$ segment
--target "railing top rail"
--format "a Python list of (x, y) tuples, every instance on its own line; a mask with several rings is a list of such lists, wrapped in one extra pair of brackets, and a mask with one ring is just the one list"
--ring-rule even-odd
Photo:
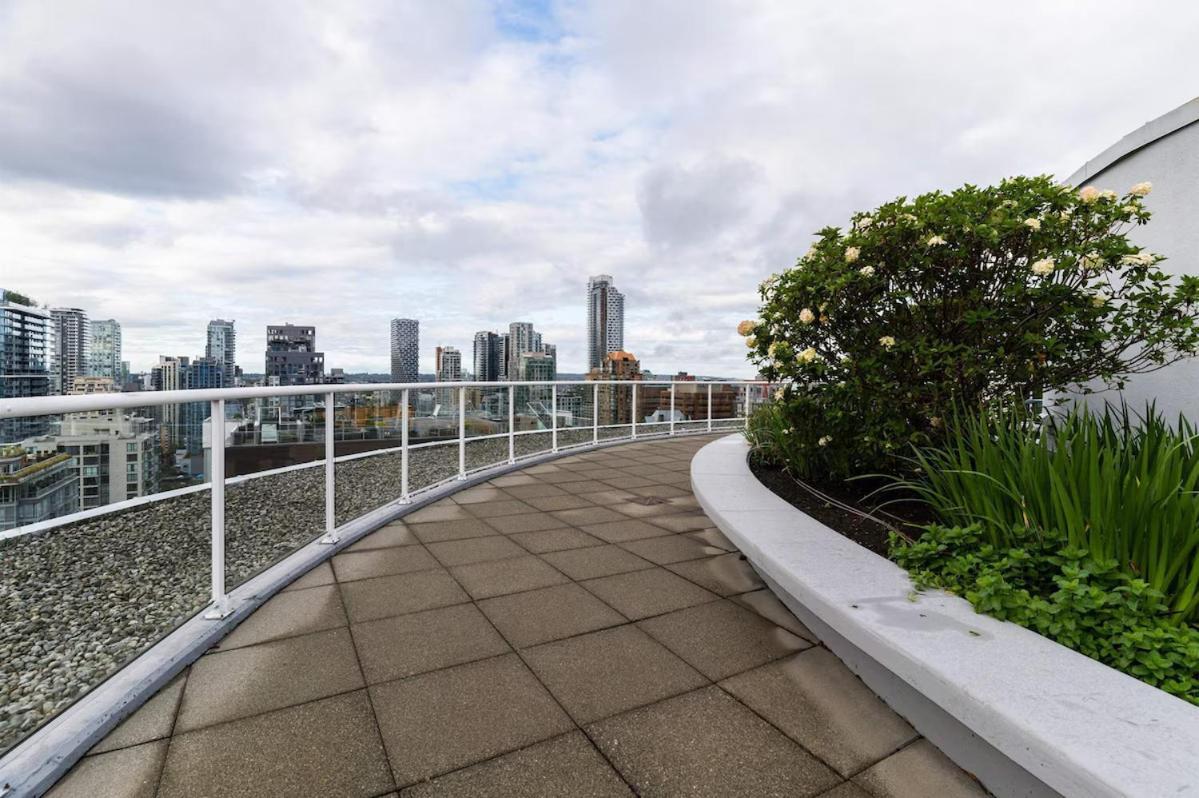
[(769, 385), (765, 380), (652, 380), (481, 381), (397, 383), (323, 384), (159, 391), (142, 391), (14, 398), (0, 399), (0, 418), (17, 418), (66, 413), (124, 409), (212, 401), (220, 399), (230, 400), (329, 394), (343, 394), (388, 391), (468, 388), (497, 389), (516, 387), (592, 385), (699, 385), (703, 384), (726, 385)]

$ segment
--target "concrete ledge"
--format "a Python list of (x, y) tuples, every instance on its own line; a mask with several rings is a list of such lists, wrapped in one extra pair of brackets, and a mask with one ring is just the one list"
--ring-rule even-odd
[(996, 795), (1138, 796), (1199, 795), (1199, 709), (1019, 626), (976, 614), (965, 600), (937, 592), (915, 596), (906, 573), (893, 563), (861, 547), (788, 504), (759, 482), (747, 467), (748, 443), (737, 433), (705, 446), (692, 461), (692, 488), (704, 510), (749, 559), (774, 591), (873, 689), (959, 765), (972, 772)]

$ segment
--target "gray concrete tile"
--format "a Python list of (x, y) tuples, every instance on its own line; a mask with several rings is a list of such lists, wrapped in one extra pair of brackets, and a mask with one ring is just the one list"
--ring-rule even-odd
[(820, 642), (816, 635), (794, 616), (788, 608), (767, 588), (733, 596), (731, 600), (755, 612), (775, 624), (811, 642), (816, 643)]
[(316, 586), (332, 584), (336, 582), (330, 563), (326, 561), (315, 566), (307, 572), (299, 577), (282, 590), (286, 591), (300, 590)]
[(590, 477), (586, 475), (566, 470), (561, 471), (549, 474), (543, 474), (539, 477), (541, 481), (546, 483), (560, 486), (568, 483), (584, 481), (589, 481)]
[(397, 783), (406, 786), (573, 730), (569, 718), (514, 654), (373, 686), (369, 689)]
[(549, 512), (596, 506), (592, 501), (579, 495), (570, 494), (561, 496), (536, 497), (528, 499), (527, 503), (538, 511)]
[(365, 690), (330, 698), (176, 736), (171, 742), (162, 777), (159, 798), (206, 798), (212, 796), (235, 798), (293, 798), (298, 795), (345, 796), (375, 796), (392, 789), (394, 785)]
[(728, 679), (720, 685), (846, 777), (881, 760), (916, 738), (916, 732), (873, 693), (834, 655), (825, 648), (814, 648), (787, 659), (766, 665)]
[(622, 469), (620, 475), (616, 476), (605, 477), (602, 480), (612, 487), (622, 489), (630, 489), (651, 486), (656, 484), (653, 480), (626, 474)]
[(698, 541), (679, 535), (664, 536), (620, 543), (621, 547), (657, 564), (662, 565), (724, 554), (725, 550), (705, 545)]
[(47, 798), (145, 798), (154, 798), (158, 787), (159, 774), (167, 751), (168, 740), (158, 740), (118, 750), (88, 756), (82, 759), (46, 794)]
[(506, 499), (474, 503), (465, 505), (466, 509), (472, 516), (484, 519), (513, 515), (527, 514), (538, 511), (534, 505), (515, 499)]
[(704, 513), (678, 513), (663, 515), (649, 519), (649, 523), (660, 526), (675, 533), (692, 532), (713, 527), (713, 523)]
[(349, 552), (336, 555), (333, 559), (333, 569), (339, 582), (438, 568), (439, 563), (421, 546), (403, 546), (386, 548), (360, 552)]
[(587, 723), (693, 689), (708, 682), (703, 676), (640, 630), (632, 626), (621, 626), (544, 644), (524, 650), (523, 655), (529, 666), (578, 723)]
[(427, 544), (431, 543), (476, 538), (497, 535), (496, 531), (481, 519), (473, 517), (451, 521), (442, 521), (421, 523), (412, 525), (413, 532), (422, 542)]
[(722, 556), (674, 564), (665, 567), (685, 578), (723, 596), (728, 596), (751, 591), (764, 587), (764, 583), (745, 559), (739, 553), (729, 553)]
[(523, 648), (553, 640), (625, 623), (625, 618), (576, 584), (564, 584), (541, 589), (491, 598), (479, 602), (479, 607), (512, 645)]
[(669, 531), (636, 519), (626, 518), (621, 520), (602, 523), (584, 525), (580, 527), (587, 533), (611, 543), (617, 543), (671, 534)]
[(577, 526), (624, 520), (625, 516), (611, 509), (593, 504), (587, 507), (557, 511), (551, 514), (565, 523)]
[(713, 528), (687, 533), (684, 536), (698, 541), (707, 545), (722, 549), (725, 551), (732, 552), (738, 551), (736, 545), (723, 534), (719, 529)]
[(602, 541), (574, 528), (564, 528), (512, 534), (509, 538), (517, 543), (530, 552), (538, 554), (548, 552), (605, 545)]
[(582, 496), (589, 498), (593, 494), (603, 492), (609, 492), (615, 490), (612, 486), (596, 478), (590, 478), (584, 481), (565, 483), (560, 485), (561, 489), (570, 494)]
[(468, 602), (470, 598), (443, 568), (426, 571), (348, 582), (340, 586), (349, 620), (354, 623)]
[(337, 585), (329, 585), (298, 591), (282, 592), (271, 598), (244, 620), (228, 635), (218, 643), (217, 649), (225, 650), (346, 625), (347, 619)]
[(487, 484), (472, 487), (455, 493), (449, 497), (455, 503), (466, 506), (472, 504), (484, 502), (503, 501), (511, 498), (500, 489)]
[(691, 493), (687, 489), (673, 485), (661, 484), (655, 484), (646, 486), (629, 488), (632, 492), (642, 496), (666, 499), (685, 496)]
[(717, 601), (681, 610), (640, 622), (638, 626), (709, 678), (716, 680), (750, 669), (808, 647), (810, 643), (771, 623), (755, 613), (728, 601)]
[(595, 578), (653, 567), (651, 563), (614, 545), (609, 544), (601, 546), (577, 550), (546, 553), (542, 558), (575, 580)]
[(434, 543), (428, 544), (427, 549), (446, 567), (527, 555), (526, 550), (505, 537), (497, 535), (489, 537)]
[(511, 798), (515, 796), (553, 798), (568, 796), (572, 798), (629, 798), (633, 793), (581, 732), (573, 732), (406, 789), (402, 794), (403, 798)]
[(530, 498), (567, 495), (567, 492), (561, 488), (538, 481), (533, 483), (513, 486), (505, 488), (506, 492), (517, 498), (522, 500)]
[(441, 522), (466, 519), (471, 517), (462, 506), (448, 499), (442, 499), (404, 516), (404, 520), (409, 523)]
[(492, 561), (454, 567), (450, 571), (475, 600), (563, 583), (569, 581), (565, 576), (537, 557), (531, 555), (526, 557)]
[(604, 490), (582, 494), (582, 498), (594, 504), (611, 507), (635, 497), (635, 494), (620, 490), (607, 487)]
[(846, 781), (841, 784), (827, 791), (820, 794), (819, 798), (872, 798), (871, 795), (851, 781)]
[(716, 687), (708, 687), (649, 706), (588, 726), (588, 733), (613, 764), (641, 795), (699, 796), (813, 796), (839, 783), (836, 774), (757, 716)]
[(345, 550), (351, 552), (363, 551), (394, 546), (412, 545), (420, 542), (407, 526), (401, 522), (395, 521), (369, 534)]
[(977, 782), (958, 767), (933, 745), (923, 738), (885, 759), (854, 778), (855, 782), (876, 798), (925, 798), (932, 795), (941, 798), (984, 798), (987, 794)]
[(661, 568), (656, 567), (649, 570), (642, 570), (589, 580), (579, 583), (633, 621), (713, 601), (717, 596)]
[(509, 647), (486, 619), (472, 603), (453, 606), (372, 621), (353, 625), (352, 631), (357, 651), (367, 682), (373, 684), (498, 655), (510, 651)]
[(123, 721), (90, 750), (89, 754), (101, 753), (131, 746), (170, 736), (186, 679), (186, 670), (178, 675), (151, 697)]
[(511, 486), (517, 486), (535, 484), (539, 484), (535, 476), (518, 472), (519, 473), (506, 474), (492, 479), (488, 484), (496, 487), (507, 488)]
[(528, 514), (504, 516), (489, 519), (488, 523), (504, 534), (511, 534), (565, 527), (569, 525), (547, 513), (537, 512)]
[(624, 500), (608, 506), (624, 515), (633, 518), (647, 518), (674, 514), (684, 512), (684, 508), (677, 507), (664, 500), (656, 499), (652, 497), (632, 497), (637, 500)]
[(206, 655), (191, 666), (180, 707), (176, 727), (176, 733), (306, 702), (362, 687), (363, 682), (348, 629), (340, 628)]

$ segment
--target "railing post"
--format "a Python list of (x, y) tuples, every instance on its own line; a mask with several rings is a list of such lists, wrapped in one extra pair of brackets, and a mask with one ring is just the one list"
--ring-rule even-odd
[(672, 379), (670, 386), (670, 408), (669, 433), (672, 437), (675, 432), (675, 383)]
[(217, 399), (210, 402), (211, 463), (210, 474), (211, 512), (211, 570), (212, 604), (204, 617), (208, 619), (222, 619), (230, 613), (229, 600), (225, 590), (225, 468), (224, 399)]
[(401, 495), (400, 502), (404, 504), (410, 503), (409, 486), (409, 389), (402, 389), (401, 425)]
[(750, 412), (749, 407), (751, 399), (750, 390), (751, 385), (747, 382), (744, 386), (744, 399), (743, 404), (744, 424), (744, 428), (748, 430)]
[(632, 388), (631, 427), (631, 438), (635, 440), (637, 436), (637, 417), (638, 413), (637, 402), (637, 381), (631, 382)]
[(598, 419), (599, 382), (597, 381), (593, 386), (593, 445), (598, 445)]
[(557, 407), (557, 387), (556, 383), (551, 386), (551, 413), (552, 427), (551, 448), (554, 453), (558, 453), (558, 430)]
[(329, 391), (325, 396), (325, 534), (319, 541), (324, 544), (337, 544), (340, 540), (336, 530), (335, 507), (335, 434), (334, 424), (335, 410), (335, 394)]
[(707, 431), (711, 432), (713, 427), (712, 422), (712, 391), (713, 385), (710, 381), (707, 386)]
[(513, 464), (516, 462), (515, 457), (515, 431), (514, 427), (515, 413), (515, 396), (514, 398), (515, 386), (509, 385), (508, 390), (508, 463)]
[(458, 427), (459, 449), (458, 453), (459, 469), (458, 480), (466, 480), (465, 447), (466, 442), (465, 431), (465, 387), (460, 387), (457, 392), (458, 396)]

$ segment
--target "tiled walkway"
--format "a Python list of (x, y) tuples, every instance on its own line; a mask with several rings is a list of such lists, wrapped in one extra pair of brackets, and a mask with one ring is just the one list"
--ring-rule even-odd
[(632, 444), (570, 457), (498, 478), (430, 506), (374, 533), (290, 585), (109, 735), (54, 789), (55, 796), (536, 796), (694, 795), (701, 796), (961, 796), (982, 794), (978, 786), (875, 697), (764, 589), (754, 572), (700, 510), (689, 489), (689, 459), (709, 437)]

